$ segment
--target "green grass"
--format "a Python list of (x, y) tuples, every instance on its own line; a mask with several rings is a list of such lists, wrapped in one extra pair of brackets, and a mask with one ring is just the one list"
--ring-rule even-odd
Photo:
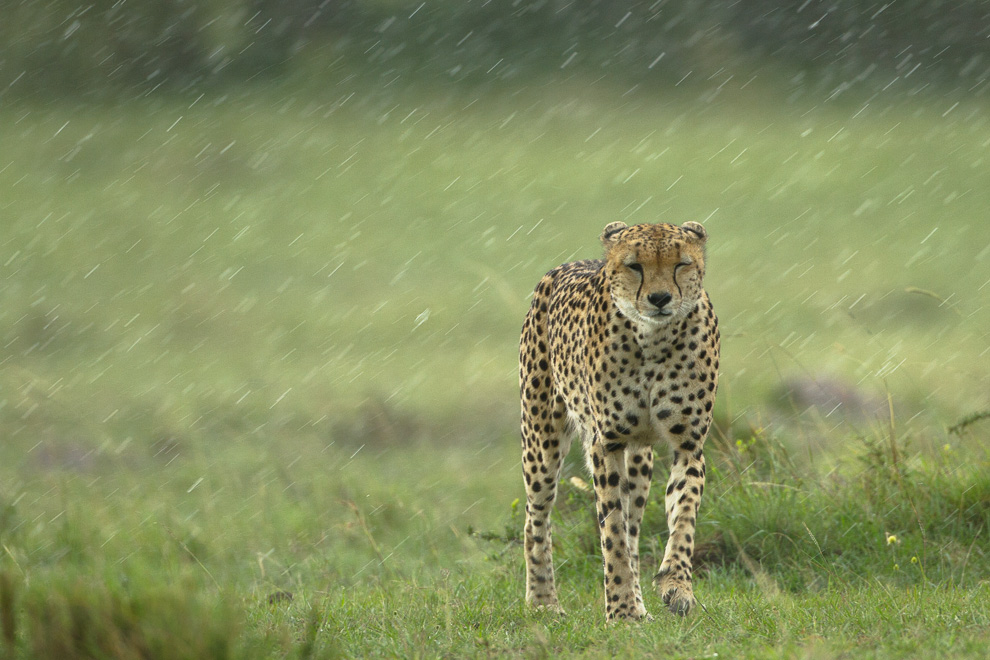
[[(590, 494), (564, 482), (556, 519), (558, 576), (566, 618), (531, 614), (523, 605), (517, 466), (512, 441), (470, 449), (464, 447), (344, 448), (304, 432), (290, 446), (233, 440), (203, 451), (172, 448), (108, 447), (68, 466), (39, 451), (4, 451), (4, 465), (20, 453), (19, 480), (6, 481), (3, 520), (3, 590), (8, 596), (15, 657), (319, 657), (513, 655), (599, 655), (628, 649), (642, 655), (664, 648), (679, 656), (787, 657), (808, 652), (830, 656), (855, 651), (883, 657), (910, 657), (932, 647), (950, 657), (978, 657), (990, 631), (990, 562), (983, 539), (990, 522), (990, 488), (985, 451), (975, 462), (956, 456), (910, 455), (917, 467), (890, 465), (866, 448), (855, 451), (865, 467), (840, 477), (795, 469), (777, 440), (761, 435), (743, 450), (715, 448), (698, 546), (700, 612), (682, 621), (667, 614), (652, 591), (646, 599), (657, 620), (650, 624), (605, 627)], [(645, 567), (655, 567), (662, 524), (657, 504), (648, 509)], [(579, 473), (577, 456), (566, 474)]]
[[(678, 657), (913, 657), (931, 649), (944, 657), (981, 657), (990, 638), (988, 530), (990, 502), (986, 445), (989, 224), (985, 178), (990, 129), (976, 104), (783, 103), (768, 81), (669, 94), (576, 79), (457, 88), (372, 80), (330, 68), (319, 88), (299, 81), (199, 98), (145, 99), (107, 108), (9, 101), (0, 111), (4, 147), (0, 164), (0, 572), (0, 648), (13, 657), (208, 657), (535, 656), (669, 653)], [(650, 594), (651, 625), (605, 627), (590, 495), (565, 483), (555, 521), (564, 620), (530, 613), (522, 605), (515, 347), (529, 292), (543, 272), (566, 259), (595, 256), (600, 228), (616, 218), (627, 222), (704, 220), (710, 232), (708, 286), (724, 327), (723, 376), (711, 449), (712, 472), (699, 526), (699, 614), (675, 621)], [(880, 419), (844, 416), (789, 403), (779, 389), (791, 377), (826, 374), (893, 407)], [(659, 504), (647, 513), (646, 565), (663, 547)], [(565, 476), (582, 474), (575, 455)]]

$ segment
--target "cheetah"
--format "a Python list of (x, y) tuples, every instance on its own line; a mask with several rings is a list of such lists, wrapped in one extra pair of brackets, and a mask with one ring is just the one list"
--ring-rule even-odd
[(612, 221), (601, 235), (605, 259), (566, 263), (548, 272), (537, 286), (522, 329), (520, 348), (522, 463), (526, 492), (524, 540), (527, 604), (561, 613), (554, 577), (550, 517), (562, 464), (575, 430), (581, 437), (593, 482), (604, 571), (606, 621), (649, 619), (641, 592), (638, 546), (642, 519), (651, 484), (654, 445), (663, 441), (673, 449), (673, 462), (665, 496), (669, 540), (654, 583), (664, 603), (676, 614), (686, 615), (696, 604), (691, 581), (696, 518), (705, 482), (704, 442), (710, 428), (718, 378), (720, 340), (716, 316), (703, 285), (707, 232), (700, 223), (628, 225)]

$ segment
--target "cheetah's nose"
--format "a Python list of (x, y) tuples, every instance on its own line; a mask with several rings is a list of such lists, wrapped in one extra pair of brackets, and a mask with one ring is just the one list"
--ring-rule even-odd
[(652, 293), (648, 294), (647, 299), (651, 304), (660, 309), (664, 307), (670, 302), (672, 298), (671, 294), (666, 292), (662, 293)]

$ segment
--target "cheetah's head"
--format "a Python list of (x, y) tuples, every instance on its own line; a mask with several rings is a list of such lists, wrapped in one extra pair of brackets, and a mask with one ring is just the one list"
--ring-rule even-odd
[(680, 226), (668, 224), (643, 224), (630, 227), (621, 222), (613, 222), (606, 226), (601, 236), (605, 251), (605, 271), (612, 299), (622, 314), (639, 324), (651, 326), (660, 326), (684, 317), (694, 309), (703, 293), (703, 279), (705, 267), (705, 247), (707, 232), (698, 222), (687, 222)]

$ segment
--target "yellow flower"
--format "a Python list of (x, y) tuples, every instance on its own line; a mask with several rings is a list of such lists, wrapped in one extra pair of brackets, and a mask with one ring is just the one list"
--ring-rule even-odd
[(886, 541), (887, 545), (896, 544), (900, 542), (897, 536), (893, 534), (888, 534), (886, 537)]
[(919, 563), (917, 556), (912, 556), (911, 561), (911, 563), (915, 564)]

